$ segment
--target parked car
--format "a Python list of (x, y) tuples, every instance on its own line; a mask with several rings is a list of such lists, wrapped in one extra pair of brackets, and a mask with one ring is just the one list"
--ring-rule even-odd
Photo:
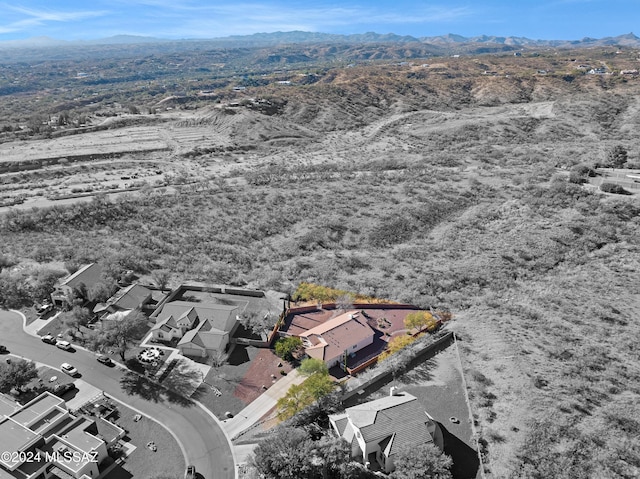
[(184, 479), (196, 479), (196, 471), (195, 466), (192, 465), (188, 465), (186, 469)]
[(6, 353), (7, 352), (7, 348), (3, 345), (0, 345), (0, 354)]
[[(67, 383), (65, 384), (56, 384), (52, 389), (52, 393), (56, 395), (57, 396), (61, 397), (67, 392), (75, 389), (75, 385), (72, 383)], [(77, 374), (77, 369), (76, 372)]]
[(96, 357), (97, 361), (101, 363), (107, 365), (111, 365), (112, 363), (112, 359), (107, 356), (103, 354), (98, 354)]
[(57, 342), (56, 338), (51, 335), (47, 334), (41, 338), (42, 341), (49, 344), (56, 344)]
[(69, 350), (71, 349), (71, 345), (68, 341), (60, 340), (59, 340), (55, 343), (56, 347), (57, 347), (64, 350)]
[(54, 307), (52, 304), (44, 304), (37, 309), (37, 313), (38, 317), (41, 317), (52, 311)]
[(78, 370), (75, 367), (68, 363), (62, 363), (60, 369), (67, 374), (71, 376), (75, 376), (78, 374)]

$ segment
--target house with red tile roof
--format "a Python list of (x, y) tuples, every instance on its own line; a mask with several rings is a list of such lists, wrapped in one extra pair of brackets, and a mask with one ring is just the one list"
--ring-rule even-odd
[(329, 369), (338, 364), (347, 356), (352, 354), (373, 343), (375, 332), (367, 323), (359, 318), (360, 313), (356, 311), (349, 311), (333, 318), (298, 335), (303, 341), (306, 354), (310, 357), (323, 360)]
[(405, 392), (397, 392), (396, 388), (391, 388), (391, 396), (347, 408), (344, 413), (329, 416), (330, 423), (334, 431), (351, 445), (352, 457), (362, 459), (363, 463), (371, 463), (374, 459), (386, 473), (394, 471), (394, 457), (400, 450), (428, 443), (435, 443), (441, 450), (443, 446), (442, 433), (433, 419), (422, 407), (415, 396)]

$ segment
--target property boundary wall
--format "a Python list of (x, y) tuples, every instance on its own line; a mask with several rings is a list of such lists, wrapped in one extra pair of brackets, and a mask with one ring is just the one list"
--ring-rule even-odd
[(462, 379), (462, 383), (465, 396), (465, 400), (468, 410), (471, 423), (471, 428), (476, 447), (477, 454), (479, 461), (479, 466), (480, 476), (482, 479), (486, 479), (485, 464), (482, 451), (479, 440), (480, 436), (474, 422), (472, 409), (470, 399), (469, 400), (468, 388), (464, 374), (464, 370), (457, 340), (457, 338), (454, 333), (453, 341), (455, 348)]
[(186, 291), (196, 291), (235, 295), (240, 296), (261, 297), (265, 297), (264, 291), (260, 290), (243, 289), (239, 288), (222, 286), (209, 286), (185, 284), (182, 284), (176, 288), (157, 305), (155, 312), (149, 317), (155, 319), (162, 306), (167, 303), (172, 301), (177, 297), (181, 295)]
[[(427, 345), (422, 349), (416, 352), (415, 356), (408, 362), (411, 364), (429, 354), (438, 352), (450, 344), (454, 342), (454, 333), (450, 331), (445, 333), (442, 337), (438, 338), (434, 342)], [(385, 379), (393, 374), (393, 370), (389, 369), (378, 374), (364, 383), (359, 385), (354, 389), (350, 391), (346, 391), (341, 397), (341, 401), (345, 401), (374, 384)], [(378, 357), (377, 355), (374, 359), (377, 361)]]
[[(385, 303), (353, 303), (352, 305), (353, 309), (364, 309), (368, 308), (377, 309), (394, 309), (417, 310), (423, 310), (426, 308), (421, 308), (414, 305), (407, 304)], [(285, 313), (286, 317), (290, 314), (301, 314), (303, 313), (321, 310), (331, 310), (338, 309), (337, 303), (319, 303), (315, 305), (288, 308), (288, 309)]]

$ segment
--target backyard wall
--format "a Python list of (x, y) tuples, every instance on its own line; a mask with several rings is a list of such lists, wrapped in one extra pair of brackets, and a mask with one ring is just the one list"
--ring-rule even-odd
[[(448, 331), (442, 336), (415, 353), (415, 356), (409, 361), (409, 365), (426, 360), (454, 342), (454, 332)], [(347, 391), (343, 394), (341, 399), (343, 402), (358, 394), (359, 392), (368, 388), (378, 382), (383, 381), (392, 377), (393, 371), (390, 367), (389, 369), (381, 372), (364, 383), (359, 385), (352, 390)], [(361, 370), (377, 361), (377, 356), (371, 360), (365, 363), (354, 370), (356, 372)]]

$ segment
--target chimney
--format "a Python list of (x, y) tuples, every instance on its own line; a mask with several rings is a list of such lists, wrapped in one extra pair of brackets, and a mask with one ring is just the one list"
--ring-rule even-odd
[(390, 389), (390, 396), (397, 396), (399, 395), (398, 388), (397, 386), (392, 386)]

